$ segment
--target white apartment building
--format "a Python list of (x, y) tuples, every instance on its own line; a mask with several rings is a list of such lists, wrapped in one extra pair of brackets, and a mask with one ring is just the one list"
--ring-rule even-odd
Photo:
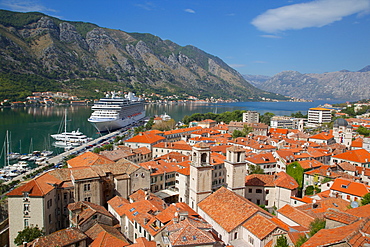
[(331, 110), (329, 109), (317, 107), (318, 108), (310, 108), (308, 112), (308, 126), (315, 126), (320, 125), (324, 123), (329, 123), (331, 120)]
[(243, 122), (254, 123), (259, 123), (259, 113), (256, 111), (248, 111), (244, 113), (243, 114)]

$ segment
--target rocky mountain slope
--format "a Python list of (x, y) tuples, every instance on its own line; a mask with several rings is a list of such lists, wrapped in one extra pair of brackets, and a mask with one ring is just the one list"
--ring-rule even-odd
[(148, 93), (155, 92), (165, 94), (175, 93), (228, 98), (236, 98), (242, 100), (252, 99), (257, 100), (263, 97), (279, 97), (256, 88), (248, 83), (238, 72), (228, 66), (220, 59), (193, 46), (180, 46), (168, 40), (163, 40), (156, 36), (150, 34), (132, 33), (104, 28), (88, 23), (63, 21), (40, 13), (20, 13), (0, 10), (0, 85), (7, 88), (8, 94), (18, 88), (22, 88), (23, 92), (18, 92), (14, 97), (37, 90), (64, 90), (94, 91), (106, 89), (115, 90), (132, 90), (138, 93)]
[(366, 99), (370, 98), (370, 66), (366, 66), (366, 67), (356, 72), (351, 72), (347, 70), (343, 70), (336, 72), (331, 72), (320, 74), (302, 74), (296, 71), (284, 71), (275, 75), (264, 82), (256, 85), (260, 89), (292, 97), (307, 99), (353, 100)]

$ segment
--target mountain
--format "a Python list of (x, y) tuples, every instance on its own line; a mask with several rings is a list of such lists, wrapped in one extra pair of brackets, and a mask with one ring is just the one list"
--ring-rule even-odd
[(265, 82), (266, 81), (271, 78), (270, 76), (260, 75), (252, 75), (246, 74), (242, 76), (244, 77), (243, 78), (249, 82), (253, 85), (257, 87), (261, 84)]
[(20, 98), (34, 91), (68, 91), (78, 95), (96, 97), (96, 92), (107, 90), (129, 90), (138, 93), (187, 94), (205, 97), (214, 97), (231, 98), (243, 100), (257, 100), (263, 97), (278, 98), (286, 98), (257, 89), (251, 85), (236, 71), (230, 67), (219, 58), (209, 54), (193, 46), (180, 46), (169, 40), (163, 40), (156, 36), (144, 33), (128, 33), (123, 31), (100, 27), (94, 24), (89, 23), (65, 21), (36, 12), (22, 13), (0, 10), (0, 86), (5, 89), (0, 92), (0, 98)]
[(296, 71), (284, 71), (279, 73), (262, 83), (255, 85), (261, 89), (291, 97), (295, 97), (305, 99), (312, 99), (349, 100), (370, 99), (370, 89), (369, 85), (370, 77), (370, 66), (367, 66), (357, 72), (351, 72), (347, 70), (343, 70), (336, 72), (330, 72), (319, 74), (312, 73), (306, 74), (302, 74)]

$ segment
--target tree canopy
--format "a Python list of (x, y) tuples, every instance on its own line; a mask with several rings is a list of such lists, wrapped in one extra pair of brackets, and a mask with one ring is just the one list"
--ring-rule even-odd
[(276, 241), (275, 247), (289, 247), (287, 239), (284, 235), (281, 235), (281, 236), (277, 238), (277, 243)]
[(221, 122), (228, 123), (231, 121), (242, 121), (242, 117), (244, 112), (247, 112), (243, 110), (236, 110), (232, 112), (227, 111), (219, 114), (208, 112), (210, 113), (197, 113), (193, 114), (190, 116), (185, 115), (182, 121), (183, 123), (188, 124), (193, 121), (201, 121), (207, 119), (215, 120), (217, 122)]
[(304, 170), (298, 162), (294, 162), (290, 164), (288, 164), (286, 169), (286, 173), (292, 177), (296, 180), (299, 186), (299, 190), (301, 190), (303, 185), (303, 176)]
[(249, 164), (248, 167), (249, 165), (249, 174), (264, 174), (264, 172), (263, 168), (260, 167), (262, 166)]
[(361, 200), (361, 205), (366, 205), (370, 203), (370, 193), (366, 193), (368, 194), (365, 194)]
[(15, 237), (14, 242), (18, 247), (18, 245), (22, 245), (25, 242), (29, 243), (30, 242), (39, 237), (43, 236), (44, 234), (43, 230), (38, 228), (38, 226), (34, 227), (27, 227), (23, 230), (18, 232), (18, 234), (16, 238)]

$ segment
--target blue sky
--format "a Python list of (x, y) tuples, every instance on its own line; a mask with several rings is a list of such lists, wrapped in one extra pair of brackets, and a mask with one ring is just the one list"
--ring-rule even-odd
[(344, 69), (356, 71), (370, 64), (370, 0), (213, 0), (105, 0), (0, 0), (0, 8), (19, 12), (38, 11), (65, 20), (90, 22), (105, 27), (131, 32), (151, 33), (163, 39), (168, 39), (182, 46), (193, 45), (211, 54), (219, 57), (232, 67), (242, 74), (267, 75), (271, 76), (285, 70), (294, 70), (304, 73), (319, 73), (337, 71)]

